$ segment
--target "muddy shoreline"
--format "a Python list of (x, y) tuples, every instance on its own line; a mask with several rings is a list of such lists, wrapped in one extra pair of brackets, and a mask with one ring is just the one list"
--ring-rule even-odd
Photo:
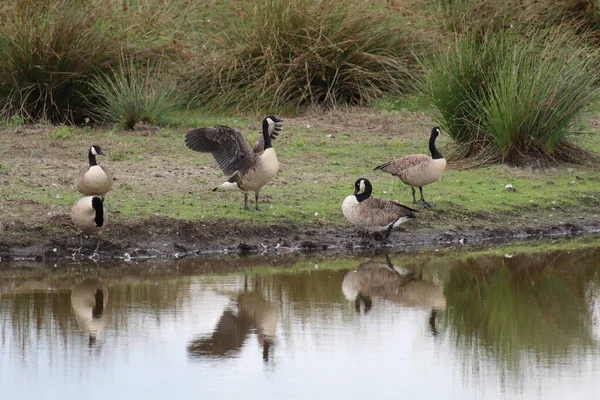
[[(483, 228), (471, 225), (456, 229), (439, 230), (414, 228), (407, 225), (403, 231), (394, 231), (387, 242), (377, 241), (369, 235), (358, 233), (349, 227), (301, 225), (288, 221), (267, 225), (255, 225), (231, 219), (211, 221), (186, 221), (158, 217), (149, 219), (117, 221), (101, 236), (100, 249), (95, 258), (100, 260), (119, 259), (176, 258), (202, 255), (206, 256), (306, 252), (324, 252), (332, 254), (366, 249), (385, 248), (393, 251), (406, 250), (421, 250), (492, 243), (496, 244), (526, 240), (600, 234), (600, 220), (576, 218), (555, 224), (539, 224), (533, 223), (522, 226)], [(67, 218), (54, 218), (50, 228), (35, 226), (7, 226), (0, 235), (0, 262), (21, 261), (56, 261), (70, 259), (87, 259), (93, 255), (97, 242), (95, 237), (84, 238), (84, 246), (80, 254), (76, 254), (81, 242), (77, 232), (69, 226)]]

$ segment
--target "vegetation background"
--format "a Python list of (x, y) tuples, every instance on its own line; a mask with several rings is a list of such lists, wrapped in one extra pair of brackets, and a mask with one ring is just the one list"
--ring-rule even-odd
[[(277, 0), (195, 1), (173, 0), (21, 0), (0, 3), (0, 182), (0, 232), (16, 232), (25, 227), (72, 234), (67, 213), (76, 196), (73, 179), (91, 143), (101, 144), (109, 153), (105, 163), (118, 180), (108, 198), (113, 234), (128, 231), (122, 225), (134, 218), (202, 221), (224, 218), (279, 225), (297, 223), (316, 228), (345, 226), (338, 207), (358, 176), (367, 176), (375, 183), (375, 194), (409, 203), (410, 190), (391, 177), (372, 172), (374, 165), (405, 154), (427, 152), (427, 134), (435, 123), (447, 134), (439, 142), (451, 166), (440, 182), (425, 188), (430, 200), (439, 204), (434, 210), (424, 210), (410, 230), (442, 230), (517, 225), (564, 224), (574, 220), (597, 220), (600, 186), (597, 158), (600, 151), (597, 124), (600, 53), (600, 2), (596, 0), (522, 0), (514, 2), (479, 0)], [(224, 123), (242, 129), (252, 141), (266, 112), (285, 117), (284, 133), (274, 143), (283, 166), (278, 178), (262, 191), (268, 208), (260, 214), (241, 211), (241, 194), (209, 192), (224, 178), (209, 155), (191, 152), (183, 146), (183, 133), (191, 127)]]

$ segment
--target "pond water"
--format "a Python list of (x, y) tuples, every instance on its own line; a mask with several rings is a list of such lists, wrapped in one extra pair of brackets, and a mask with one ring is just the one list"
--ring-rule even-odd
[[(195, 259), (162, 262), (93, 264), (3, 269), (4, 277), (0, 287), (0, 397), (7, 399), (152, 399), (181, 398), (222, 399), (394, 399), (410, 397), (428, 399), (600, 399), (600, 241), (569, 250), (549, 249), (527, 253), (504, 248), (486, 255), (451, 253), (384, 254), (356, 255), (349, 258), (312, 258), (308, 256), (279, 256), (211, 261)], [(228, 270), (227, 274), (216, 274), (213, 270)]]

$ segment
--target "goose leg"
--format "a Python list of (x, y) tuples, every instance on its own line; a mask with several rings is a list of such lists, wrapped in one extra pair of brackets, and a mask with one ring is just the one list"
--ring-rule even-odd
[(78, 250), (78, 254), (79, 252), (80, 254), (83, 247), (83, 233), (80, 233), (79, 238), (80, 236), (80, 246)]
[(391, 223), (387, 229), (385, 234), (383, 238), (383, 240), (387, 240), (390, 235), (393, 228), (394, 223)]
[(412, 195), (413, 199), (413, 204), (418, 204), (416, 198), (415, 194), (416, 194), (415, 188), (411, 186)]
[(256, 211), (259, 211), (259, 191), (255, 191), (255, 207)]
[(248, 205), (248, 193), (246, 192), (244, 192), (244, 201), (245, 203), (244, 210), (249, 210)]
[[(434, 205), (425, 201), (423, 194), (423, 190), (422, 186), (419, 187), (420, 195), (421, 197), (419, 202), (426, 208), (430, 208), (434, 206)], [(414, 187), (413, 189), (413, 198), (414, 196)]]

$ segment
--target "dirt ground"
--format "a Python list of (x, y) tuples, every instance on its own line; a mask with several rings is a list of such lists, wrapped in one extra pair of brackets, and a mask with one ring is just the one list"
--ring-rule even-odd
[[(457, 247), (534, 239), (596, 234), (600, 232), (600, 221), (575, 219), (559, 225), (535, 225), (488, 229), (471, 225), (461, 229), (438, 231), (430, 229), (411, 230), (410, 223), (405, 224), (404, 232), (394, 231), (387, 242), (382, 242), (369, 235), (357, 233), (350, 228), (301, 226), (291, 222), (259, 226), (233, 220), (220, 220), (208, 222), (189, 222), (157, 217), (149, 219), (130, 220), (125, 223), (112, 224), (110, 231), (101, 235), (99, 259), (173, 257), (178, 258), (195, 255), (278, 253), (324, 251), (333, 253), (374, 248), (405, 249), (432, 249), (452, 246)], [(14, 226), (10, 235), (3, 234), (0, 238), (0, 261), (24, 260), (49, 261), (53, 260), (87, 258), (93, 255), (97, 242), (96, 237), (85, 237), (81, 254), (76, 254), (80, 244), (80, 238), (74, 229), (70, 232), (62, 230), (41, 230), (24, 226), (19, 228)], [(66, 219), (59, 216), (54, 218), (57, 227)]]
[[(600, 232), (600, 222), (595, 204), (587, 204), (575, 212), (566, 209), (558, 220), (540, 220), (513, 214), (497, 216), (486, 213), (464, 213), (458, 206), (445, 202), (454, 209), (449, 218), (443, 207), (428, 210), (425, 218), (403, 224), (401, 230), (394, 231), (387, 242), (376, 241), (369, 235), (358, 233), (349, 226), (329, 223), (301, 223), (283, 217), (274, 222), (256, 224), (249, 221), (230, 218), (212, 218), (192, 221), (164, 216), (128, 217), (113, 215), (107, 229), (102, 233), (98, 257), (102, 259), (125, 258), (179, 257), (195, 255), (255, 253), (281, 253), (303, 251), (345, 252), (350, 250), (387, 247), (395, 250), (444, 247), (560, 236), (594, 234)], [(7, 196), (0, 200), (0, 263), (15, 260), (54, 260), (90, 257), (97, 244), (97, 237), (84, 238), (84, 247), (79, 255), (80, 237), (72, 225), (66, 207), (57, 201), (48, 201), (47, 197), (57, 196), (50, 189), (69, 194), (73, 189), (73, 175), (48, 182), (47, 176), (57, 176), (59, 171), (76, 171), (81, 165), (81, 142), (88, 142), (89, 138), (61, 141), (48, 141), (49, 127), (22, 127), (15, 130), (19, 137), (16, 141), (13, 133), (0, 132), (0, 154), (9, 159), (8, 169), (0, 156), (0, 182), (6, 193), (17, 186), (25, 194), (20, 198)], [(127, 158), (119, 164), (121, 176), (134, 180), (152, 196), (160, 197), (179, 189), (188, 192), (188, 188), (176, 187), (181, 177), (197, 174), (196, 155), (183, 149), (175, 154), (180, 160), (187, 158), (194, 161), (174, 163), (169, 140), (157, 141), (153, 148), (146, 148), (144, 162), (135, 162), (136, 154), (125, 154)], [(390, 115), (368, 119), (361, 115), (349, 117), (352, 113), (312, 115), (286, 120), (286, 124), (299, 126), (316, 125), (327, 135), (336, 135), (348, 131), (372, 132), (381, 135), (400, 130), (420, 132), (430, 122), (421, 114), (412, 114), (409, 125)], [(156, 132), (133, 132), (126, 134), (130, 144)], [(207, 163), (205, 168), (209, 174), (218, 169), (213, 163)], [(119, 150), (120, 138), (115, 136), (110, 146)], [(124, 191), (130, 189), (118, 179), (114, 185)], [(40, 151), (40, 142), (50, 144)]]

